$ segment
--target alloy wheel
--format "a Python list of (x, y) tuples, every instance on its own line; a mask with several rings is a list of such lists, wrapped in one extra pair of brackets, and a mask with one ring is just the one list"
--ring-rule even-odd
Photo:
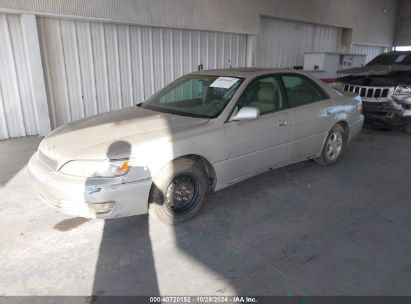
[(326, 154), (328, 159), (330, 160), (334, 160), (338, 158), (341, 153), (343, 145), (343, 138), (341, 133), (339, 132), (333, 132), (329, 137), (326, 146)]

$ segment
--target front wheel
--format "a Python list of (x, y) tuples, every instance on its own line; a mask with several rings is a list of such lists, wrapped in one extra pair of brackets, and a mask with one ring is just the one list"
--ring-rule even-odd
[(320, 157), (313, 160), (317, 163), (324, 166), (336, 164), (339, 160), (345, 147), (346, 141), (346, 134), (344, 128), (338, 124), (332, 128), (328, 135), (326, 140)]
[(175, 225), (184, 222), (193, 216), (198, 213), (207, 197), (209, 191), (208, 178), (203, 168), (196, 161), (189, 159), (179, 159), (169, 164), (159, 173), (157, 178), (154, 179), (154, 183), (150, 195), (149, 213), (154, 212), (157, 218), (162, 222), (166, 224)]

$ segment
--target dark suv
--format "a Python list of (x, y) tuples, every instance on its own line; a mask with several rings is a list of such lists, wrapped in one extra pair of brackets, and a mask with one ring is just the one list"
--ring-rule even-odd
[(411, 51), (405, 52), (396, 51), (394, 52), (384, 53), (376, 57), (363, 67), (343, 70), (337, 72), (339, 76), (334, 84), (335, 88), (341, 91), (358, 93), (361, 97), (363, 104), (363, 112), (368, 123), (374, 125), (378, 125), (391, 128), (400, 128), (411, 134)]

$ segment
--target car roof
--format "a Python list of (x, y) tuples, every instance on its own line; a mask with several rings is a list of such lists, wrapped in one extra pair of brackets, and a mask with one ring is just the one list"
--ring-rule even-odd
[(256, 77), (273, 74), (280, 73), (278, 74), (287, 73), (299, 74), (309, 78), (316, 83), (323, 89), (332, 97), (336, 97), (337, 95), (336, 91), (332, 88), (324, 83), (318, 78), (302, 70), (291, 69), (287, 68), (267, 68), (252, 67), (248, 68), (242, 68), (220, 69), (206, 70), (196, 71), (187, 75), (205, 75), (235, 77), (241, 77), (247, 79), (252, 79)]
[(380, 54), (381, 55), (411, 55), (411, 51), (390, 51), (392, 52), (388, 52)]
[(220, 69), (203, 70), (191, 73), (189, 75), (206, 75), (221, 76), (225, 76), (242, 77), (246, 78), (269, 74), (273, 73), (288, 72), (298, 72), (297, 70), (285, 69), (263, 68), (252, 67), (248, 68), (242, 68)]

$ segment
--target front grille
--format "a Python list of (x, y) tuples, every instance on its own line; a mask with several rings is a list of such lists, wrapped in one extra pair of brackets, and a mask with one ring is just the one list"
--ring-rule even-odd
[(51, 158), (46, 155), (41, 151), (39, 151), (39, 158), (43, 163), (49, 167), (54, 170), (56, 170), (58, 165), (58, 161)]
[(345, 84), (343, 88), (343, 91), (356, 93), (361, 96), (362, 100), (369, 101), (381, 101), (388, 100), (394, 89), (393, 87), (373, 87), (361, 86)]

